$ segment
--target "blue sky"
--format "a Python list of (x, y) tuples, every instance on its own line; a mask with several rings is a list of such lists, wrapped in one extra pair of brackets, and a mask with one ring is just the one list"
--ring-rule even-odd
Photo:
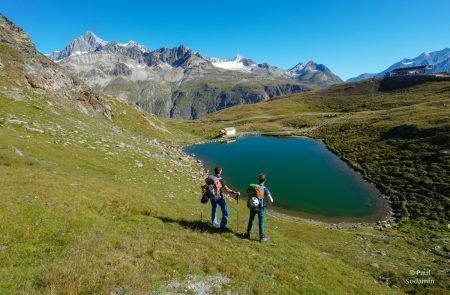
[(355, 0), (267, 1), (213, 1), (179, 0), (161, 1), (92, 1), (79, 0), (71, 1), (1, 0), (0, 12), (27, 31), (41, 52), (46, 53), (61, 49), (77, 36), (89, 29), (105, 40), (125, 42), (132, 39), (152, 49), (185, 45), (207, 56), (232, 58), (238, 53), (259, 62), (266, 62), (284, 68), (293, 67), (296, 63), (312, 60), (326, 65), (343, 79), (358, 75), (364, 72), (378, 72), (405, 57), (413, 58), (425, 51), (440, 50), (450, 46), (450, 0), (393, 0), (359, 1)]

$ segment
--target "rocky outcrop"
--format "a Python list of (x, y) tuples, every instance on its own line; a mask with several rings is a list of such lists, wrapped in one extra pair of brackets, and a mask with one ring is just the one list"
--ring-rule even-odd
[(80, 103), (90, 107), (87, 109), (100, 114), (111, 120), (111, 114), (110, 109), (100, 96), (96, 94), (86, 85), (63, 69), (59, 66), (37, 51), (27, 34), (21, 29), (5, 17), (0, 14), (0, 62), (3, 66), (1, 75), (10, 80), (12, 84), (21, 84), (21, 86), (26, 86), (39, 93), (44, 93), (59, 99), (64, 103), (69, 103), (76, 106)]
[(110, 75), (115, 76), (124, 76), (128, 77), (130, 76), (132, 72), (131, 70), (126, 64), (122, 63), (117, 63), (114, 67), (114, 69), (109, 72)]
[(165, 63), (173, 67), (178, 67), (183, 65), (187, 61), (195, 55), (190, 49), (185, 46), (180, 46), (171, 49), (169, 48), (162, 48), (151, 52), (147, 57), (147, 64), (150, 66), (157, 65), (161, 63)]

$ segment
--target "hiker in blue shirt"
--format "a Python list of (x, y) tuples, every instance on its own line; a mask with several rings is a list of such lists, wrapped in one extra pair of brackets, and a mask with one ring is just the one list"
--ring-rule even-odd
[[(267, 197), (273, 205), (273, 199), (271, 195), (269, 190), (265, 186), (266, 176), (263, 172), (259, 176), (259, 180), (257, 188), (257, 192), (255, 192), (259, 201), (257, 207), (249, 206), (250, 210), (250, 215), (247, 230), (248, 231), (243, 234), (243, 238), (250, 239), (250, 236), (255, 216), (258, 215), (259, 226), (260, 242), (266, 242), (270, 239), (265, 236), (265, 232), (264, 223), (265, 212), (264, 197)], [(252, 185), (255, 186), (257, 185)]]
[(225, 201), (223, 194), (223, 189), (230, 193), (237, 195), (240, 195), (240, 192), (232, 190), (232, 189), (227, 186), (224, 182), (223, 178), (221, 177), (222, 171), (221, 167), (216, 167), (214, 173), (215, 171), (215, 178), (216, 176), (219, 180), (221, 184), (220, 192), (219, 196), (210, 199), (212, 207), (211, 220), (213, 224), (216, 224), (216, 217), (217, 205), (219, 205), (221, 209), (222, 213), (222, 217), (220, 225), (220, 229), (224, 230), (225, 231), (230, 231), (230, 229), (226, 226), (228, 221), (228, 208)]

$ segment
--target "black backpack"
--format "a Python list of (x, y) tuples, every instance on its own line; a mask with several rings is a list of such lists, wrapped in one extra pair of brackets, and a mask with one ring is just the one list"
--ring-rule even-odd
[(219, 177), (214, 176), (210, 175), (205, 179), (205, 183), (201, 200), (201, 203), (205, 204), (212, 198), (218, 198), (221, 196), (221, 192), (222, 184)]

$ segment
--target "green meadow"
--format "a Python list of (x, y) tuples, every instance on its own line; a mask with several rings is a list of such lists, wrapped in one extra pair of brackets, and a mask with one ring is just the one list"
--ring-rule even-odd
[[(112, 109), (112, 122), (97, 115), (87, 114), (48, 95), (39, 94), (2, 79), (0, 104), (0, 294), (99, 294), (194, 293), (195, 287), (201, 285), (212, 293), (271, 294), (397, 294), (402, 293), (445, 294), (448, 287), (448, 234), (446, 220), (448, 216), (448, 177), (449, 93), (450, 81), (436, 81), (388, 92), (358, 86), (345, 90), (340, 86), (256, 104), (228, 109), (196, 121), (161, 120), (105, 96)], [(294, 218), (271, 211), (267, 219), (267, 233), (272, 239), (266, 244), (241, 239), (238, 234), (246, 225), (248, 210), (243, 202), (229, 201), (231, 233), (221, 233), (207, 224), (210, 207), (199, 203), (203, 169), (195, 160), (182, 152), (181, 148), (187, 144), (209, 140), (224, 126), (236, 126), (239, 132), (310, 136), (323, 139), (329, 148), (375, 183), (390, 197), (397, 222), (356, 226), (339, 226)], [(414, 270), (430, 270), (434, 284), (412, 285), (405, 282)], [(7, 94), (9, 90), (19, 91), (21, 96)], [(240, 217), (237, 224), (237, 209)]]

